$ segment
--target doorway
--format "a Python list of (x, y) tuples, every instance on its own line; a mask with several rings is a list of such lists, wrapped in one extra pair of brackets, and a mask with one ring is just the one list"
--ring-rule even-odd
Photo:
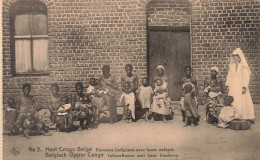
[(168, 77), (169, 82), (168, 83), (169, 95), (172, 101), (179, 101), (181, 97), (180, 91), (181, 87), (181, 79), (184, 75), (184, 67), (187, 65), (191, 65), (190, 42), (190, 36), (189, 27), (170, 28), (166, 27), (148, 27), (148, 74), (150, 85), (152, 86), (153, 77), (157, 74), (157, 69), (155, 68), (159, 65), (163, 65), (165, 69), (166, 74)]

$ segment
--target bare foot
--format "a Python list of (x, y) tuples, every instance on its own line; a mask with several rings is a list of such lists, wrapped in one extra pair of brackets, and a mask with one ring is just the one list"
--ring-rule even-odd
[(24, 136), (29, 139), (31, 139), (31, 138), (26, 130), (25, 132), (24, 130)]

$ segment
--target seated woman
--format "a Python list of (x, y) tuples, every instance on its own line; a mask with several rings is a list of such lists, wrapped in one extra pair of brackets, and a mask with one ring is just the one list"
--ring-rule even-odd
[(65, 112), (64, 110), (60, 109), (63, 105), (62, 100), (63, 97), (58, 93), (59, 91), (59, 87), (57, 83), (53, 83), (55, 84), (51, 84), (51, 95), (49, 99), (48, 100), (48, 107), (51, 113), (50, 118), (52, 123), (55, 124), (58, 131), (70, 131), (74, 128), (73, 123), (73, 112), (66, 112), (68, 113), (65, 118), (65, 116), (59, 115), (60, 114), (64, 114)]
[[(169, 97), (163, 99), (163, 102), (159, 102), (160, 104), (159, 106), (158, 103), (155, 98), (157, 97), (155, 96), (154, 95), (154, 99), (151, 108), (152, 115), (152, 119), (150, 120), (154, 121), (155, 114), (159, 114), (164, 116), (163, 117), (164, 122), (168, 122), (167, 121), (165, 117), (166, 115), (170, 115), (171, 113), (170, 99)], [(158, 65), (160, 66), (157, 66), (157, 76), (154, 77), (153, 83), (153, 87), (156, 88), (156, 83), (158, 79), (162, 79), (163, 83), (168, 83), (168, 78), (165, 73), (164, 67), (162, 65)], [(168, 95), (168, 91), (167, 86), (166, 88), (158, 90), (157, 89), (155, 95), (159, 94), (164, 94)]]
[(207, 120), (209, 123), (213, 123), (215, 126), (218, 122), (218, 115), (220, 111), (220, 110), (223, 106), (223, 104), (222, 93), (216, 89), (217, 87), (217, 81), (218, 80), (214, 79), (210, 81), (210, 85), (206, 88), (205, 87), (204, 92), (208, 94), (208, 98), (206, 103), (205, 105), (207, 109), (208, 113), (207, 114)]
[(24, 137), (30, 138), (31, 135), (51, 135), (46, 133), (48, 133), (48, 129), (47, 128), (39, 114), (38, 111), (42, 109), (42, 108), (38, 103), (35, 97), (30, 95), (31, 87), (32, 86), (28, 83), (24, 83), (22, 89), (22, 95), (17, 99), (17, 103), (18, 115), (15, 125), (18, 131), (18, 133), (22, 133), (21, 132), (26, 136)]
[[(211, 77), (206, 79), (204, 82), (204, 88), (206, 95), (206, 104), (204, 105), (208, 105), (206, 107), (206, 121), (211, 124), (217, 125), (217, 121), (218, 121), (216, 117), (211, 114), (209, 114), (210, 112), (209, 108), (213, 108), (212, 107), (208, 107), (209, 104), (214, 104), (214, 102), (209, 102), (213, 99), (210, 98), (209, 92), (210, 94), (210, 91), (213, 96), (215, 91), (216, 94), (222, 93), (220, 94), (223, 94), (223, 84), (221, 79), (217, 77), (219, 71), (218, 67), (214, 66), (215, 67), (211, 67), (210, 71), (211, 73)], [(210, 87), (210, 83), (214, 84), (214, 87)]]
[(222, 108), (218, 117), (219, 118), (219, 122), (218, 127), (222, 128), (226, 128), (229, 127), (229, 122), (233, 120), (238, 119), (242, 117), (238, 110), (231, 104), (234, 102), (234, 98), (232, 96), (228, 96), (224, 98), (224, 107)]

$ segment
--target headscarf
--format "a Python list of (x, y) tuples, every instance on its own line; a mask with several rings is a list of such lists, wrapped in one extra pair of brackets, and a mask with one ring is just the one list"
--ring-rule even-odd
[(165, 71), (164, 67), (162, 65), (158, 65), (157, 68), (158, 69), (163, 69), (161, 70)]
[(215, 70), (218, 74), (219, 72), (219, 68), (215, 66), (211, 67), (210, 71)]
[[(251, 71), (246, 60), (244, 55), (241, 49), (239, 48), (237, 48), (237, 49), (233, 51), (232, 55), (238, 55), (240, 57), (241, 61), (238, 63), (240, 63), (242, 67), (246, 68), (248, 71), (250, 75), (251, 73)], [(235, 63), (232, 61), (232, 57), (231, 55), (231, 60), (230, 64)]]

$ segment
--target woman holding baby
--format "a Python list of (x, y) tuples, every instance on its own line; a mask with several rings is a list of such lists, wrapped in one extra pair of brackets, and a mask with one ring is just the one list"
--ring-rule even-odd
[(158, 65), (160, 66), (157, 66), (157, 76), (154, 77), (153, 81), (154, 95), (152, 104), (151, 109), (152, 115), (152, 119), (150, 120), (154, 121), (154, 118), (156, 114), (159, 114), (163, 116), (163, 121), (165, 122), (167, 121), (165, 116), (171, 114), (170, 101), (171, 101), (169, 97), (168, 96), (168, 77), (166, 76), (164, 67), (162, 65)]

